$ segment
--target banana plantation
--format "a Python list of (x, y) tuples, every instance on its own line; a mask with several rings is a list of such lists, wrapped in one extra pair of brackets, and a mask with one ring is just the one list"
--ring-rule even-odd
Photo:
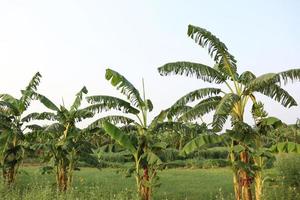
[[(144, 80), (138, 86), (133, 84), (124, 76), (111, 68), (107, 68), (104, 76), (99, 75), (99, 79), (106, 79), (112, 89), (120, 93), (120, 97), (100, 93), (91, 95), (86, 87), (79, 88), (71, 105), (57, 105), (52, 101), (53, 97), (46, 96), (39, 91), (39, 83), (44, 80), (38, 71), (21, 91), (19, 96), (15, 97), (9, 94), (0, 94), (0, 165), (2, 172), (1, 182), (2, 186), (0, 199), (25, 199), (23, 192), (19, 192), (17, 197), (8, 196), (17, 191), (20, 183), (27, 180), (26, 169), (34, 166), (40, 178), (46, 176), (50, 177), (52, 190), (58, 195), (68, 195), (76, 190), (78, 182), (83, 182), (77, 174), (80, 170), (97, 169), (91, 176), (109, 169), (117, 169), (117, 181), (132, 184), (131, 197), (121, 196), (104, 197), (103, 199), (139, 199), (143, 200), (160, 199), (223, 199), (246, 200), (280, 199), (282, 198), (268, 195), (270, 190), (291, 193), (286, 199), (300, 199), (300, 182), (299, 165), (289, 174), (293, 161), (299, 160), (300, 146), (300, 119), (295, 119), (293, 124), (287, 124), (277, 116), (270, 116), (265, 108), (262, 96), (268, 97), (287, 109), (298, 105), (295, 99), (282, 87), (287, 84), (300, 82), (300, 68), (292, 68), (285, 71), (256, 74), (250, 71), (240, 71), (235, 58), (223, 42), (211, 32), (198, 26), (188, 25), (187, 36), (198, 46), (208, 53), (214, 64), (210, 66), (190, 61), (174, 61), (158, 67), (157, 73), (161, 76), (186, 76), (199, 82), (199, 88), (181, 96), (177, 101), (152, 116), (154, 106), (145, 89)], [(225, 170), (228, 175), (228, 195), (206, 198), (188, 193), (183, 197), (178, 197), (174, 188), (172, 197), (157, 195), (164, 194), (163, 188), (167, 185), (179, 187), (184, 191), (197, 182), (202, 182), (213, 188), (216, 182), (210, 182), (195, 175), (188, 184), (167, 182), (167, 173), (182, 169), (205, 170)], [(30, 106), (34, 101), (44, 108), (31, 113)], [(87, 199), (102, 199), (96, 193)], [(291, 157), (290, 161), (282, 161), (282, 157)], [(209, 87), (200, 87), (205, 81)], [(248, 120), (244, 115), (250, 115), (252, 119)], [(281, 166), (289, 162), (289, 166), (285, 168)], [(59, 199), (57, 195), (47, 199)], [(212, 120), (208, 121), (206, 116), (212, 116)], [(27, 188), (32, 187), (29, 181)], [(219, 190), (225, 190), (220, 186)]]

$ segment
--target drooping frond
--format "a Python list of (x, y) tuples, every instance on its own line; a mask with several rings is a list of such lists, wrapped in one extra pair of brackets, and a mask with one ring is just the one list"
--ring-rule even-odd
[(18, 116), (20, 115), (20, 113), (17, 107), (13, 104), (7, 101), (0, 101), (0, 112), (7, 113), (5, 114), (10, 114)]
[(248, 84), (247, 83), (247, 88), (250, 89), (263, 88), (271, 84), (280, 83), (283, 81), (285, 85), (289, 80), (292, 81), (300, 81), (300, 69), (292, 69), (290, 70), (285, 71), (275, 74), (277, 73), (270, 73), (264, 74), (254, 79)]
[(7, 102), (14, 106), (14, 107), (18, 109), (20, 108), (20, 104), (21, 104), (20, 100), (19, 100), (8, 94), (0, 94), (0, 100), (4, 100), (2, 101)]
[(219, 103), (216, 108), (216, 110), (213, 117), (213, 125), (212, 123), (213, 128), (215, 131), (219, 131), (222, 130), (223, 126), (232, 110), (234, 106), (240, 99), (241, 98), (237, 95), (232, 93), (229, 93), (224, 96)]
[(268, 86), (255, 89), (255, 91), (259, 92), (281, 103), (283, 106), (288, 108), (293, 106), (297, 106), (297, 103), (295, 99), (285, 90), (279, 86), (275, 84), (270, 84), (272, 85), (268, 85)]
[(185, 95), (175, 102), (173, 105), (174, 106), (186, 105), (186, 104), (194, 101), (197, 100), (201, 99), (207, 96), (211, 96), (219, 94), (221, 91), (221, 89), (217, 88), (202, 88), (193, 91)]
[(256, 77), (253, 73), (249, 71), (246, 71), (244, 72), (239, 76), (238, 81), (243, 84), (245, 85), (247, 84), (256, 78)]
[(47, 133), (62, 133), (65, 129), (65, 128), (62, 124), (58, 123), (54, 123), (50, 125), (49, 124), (46, 128), (45, 126), (44, 132)]
[(186, 144), (183, 148), (181, 152), (181, 154), (185, 155), (189, 154), (206, 146), (212, 144), (214, 144), (222, 142), (222, 138), (216, 134), (208, 134), (206, 135), (202, 135), (192, 140)]
[(94, 116), (94, 113), (86, 109), (80, 109), (75, 111), (74, 112), (74, 118), (76, 122), (80, 122), (81, 121), (84, 119), (90, 118)]
[(193, 108), (190, 106), (184, 105), (180, 105), (182, 106), (173, 106), (170, 108), (168, 110), (167, 118), (170, 120), (174, 118), (175, 116), (175, 118), (179, 118), (181, 115), (185, 113), (191, 109)]
[(221, 73), (214, 69), (208, 66), (202, 64), (182, 61), (183, 62), (178, 62), (168, 63), (158, 68), (160, 75), (167, 75), (174, 74), (178, 75), (195, 76), (195, 77), (204, 81), (212, 83), (212, 82), (219, 83), (223, 83), (226, 79)]
[(179, 118), (179, 120), (184, 121), (190, 121), (195, 120), (200, 117), (216, 109), (222, 98), (223, 97), (217, 96), (213, 97), (210, 97), (201, 101), (196, 105), (192, 108), (190, 109)]
[(136, 125), (130, 124), (129, 125), (125, 125), (120, 127), (120, 130), (126, 132), (126, 133), (133, 132), (137, 132), (138, 131), (138, 127)]
[(293, 83), (293, 81), (300, 81), (300, 68), (296, 69), (292, 69), (278, 73), (278, 74), (280, 77), (284, 82), (285, 85), (290, 79)]
[(194, 130), (188, 126), (187, 125), (186, 123), (180, 122), (160, 122), (162, 123), (158, 123), (152, 130), (152, 133), (153, 131), (155, 135), (156, 134), (160, 132), (169, 131), (173, 131), (180, 132), (186, 134), (188, 134)]
[(44, 112), (40, 113), (34, 112), (35, 113), (31, 113), (26, 116), (23, 118), (22, 119), (23, 122), (28, 122), (32, 120), (56, 120), (56, 115), (54, 113), (48, 112)]
[(25, 127), (33, 131), (40, 131), (44, 129), (43, 127), (35, 124), (31, 124), (33, 125), (28, 125)]
[(42, 95), (38, 93), (34, 92), (33, 95), (32, 95), (35, 100), (39, 100), (43, 105), (50, 109), (54, 111), (59, 111), (59, 109), (53, 102), (43, 95)]
[(115, 140), (122, 146), (130, 151), (132, 152), (130, 153), (136, 154), (137, 151), (129, 137), (129, 136), (124, 133), (117, 127), (110, 123), (106, 121), (103, 122), (103, 127), (108, 135), (109, 135)]
[(128, 125), (134, 122), (134, 120), (124, 116), (115, 115), (111, 115), (109, 116), (103, 117), (99, 119), (98, 119), (92, 123), (86, 128), (89, 129), (93, 129), (97, 127), (102, 127), (102, 123), (105, 121), (107, 121), (114, 124), (120, 124), (120, 123), (124, 125)]
[(105, 79), (112, 82), (110, 83), (118, 89), (120, 89), (120, 92), (126, 96), (134, 106), (140, 107), (144, 107), (144, 103), (142, 99), (138, 90), (123, 76), (117, 72), (113, 70), (109, 69), (106, 69)]
[(82, 101), (83, 95), (88, 93), (88, 91), (86, 87), (84, 86), (76, 95), (75, 101), (74, 102), (70, 109), (72, 111), (77, 110), (80, 106)]
[(11, 128), (11, 121), (10, 117), (5, 115), (1, 113), (0, 114), (0, 135), (3, 130), (7, 130)]
[(237, 71), (236, 62), (234, 56), (229, 53), (227, 48), (225, 44), (224, 43), (220, 41), (220, 39), (215, 36), (210, 32), (205, 29), (196, 26), (190, 25), (189, 24), (187, 33), (189, 37), (191, 37), (198, 44), (203, 48), (207, 47), (208, 49), (209, 55), (213, 58), (216, 63), (220, 64), (227, 73), (229, 75), (235, 75)]
[(245, 93), (247, 93), (249, 91), (253, 91), (258, 90), (262, 88), (268, 87), (269, 85), (274, 84), (280, 82), (280, 80), (279, 76), (275, 73), (266, 73), (268, 74), (264, 74), (252, 80), (247, 84), (246, 83)]
[(130, 105), (130, 103), (119, 98), (113, 97), (111, 96), (100, 95), (96, 96), (91, 96), (86, 98), (89, 103), (97, 103), (86, 108), (93, 112), (98, 113), (102, 111), (103, 110), (107, 111), (110, 110), (118, 110), (122, 111), (126, 113), (138, 114), (139, 112), (140, 111)]

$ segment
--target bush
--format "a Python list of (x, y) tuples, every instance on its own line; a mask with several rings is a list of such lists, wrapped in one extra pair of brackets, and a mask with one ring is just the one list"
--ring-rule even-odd
[(205, 160), (203, 164), (202, 168), (211, 168), (224, 167), (229, 165), (229, 164), (228, 160), (222, 159), (207, 159), (209, 160)]
[(300, 155), (298, 154), (290, 153), (292, 154), (279, 154), (275, 163), (275, 166), (277, 169), (280, 177), (284, 183), (284, 185), (291, 187), (295, 187), (299, 189), (300, 189)]
[(162, 154), (161, 156), (160, 154), (160, 158), (165, 162), (179, 160), (185, 159), (183, 157), (178, 154), (180, 153), (179, 150), (171, 148), (167, 148), (169, 149), (164, 150)]
[(192, 168), (202, 168), (206, 169), (211, 168), (225, 167), (229, 165), (229, 162), (225, 159), (190, 159), (186, 161), (186, 166)]
[(215, 148), (211, 148), (203, 150), (197, 151), (194, 153), (188, 156), (188, 158), (208, 159), (226, 159), (228, 156), (228, 151), (226, 147), (213, 147)]
[(132, 157), (131, 156), (127, 151), (117, 152), (105, 152), (101, 151), (97, 153), (97, 156), (100, 162), (100, 163), (104, 161), (107, 162), (123, 163), (132, 161)]
[(181, 168), (186, 167), (186, 161), (182, 160), (176, 160), (168, 162), (164, 165), (164, 168), (168, 169), (173, 168)]

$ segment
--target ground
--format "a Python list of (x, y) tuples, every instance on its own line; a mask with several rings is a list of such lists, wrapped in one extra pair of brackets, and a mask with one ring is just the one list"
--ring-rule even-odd
[[(41, 172), (37, 166), (21, 167), (18, 177), (16, 185), (13, 189), (7, 189), (0, 183), (0, 199), (31, 200), (35, 199), (40, 200), (51, 200), (55, 199), (72, 200), (76, 199), (81, 200), (85, 199), (90, 200), (124, 200), (135, 199), (135, 182), (133, 177), (125, 178), (125, 172), (117, 169), (108, 168), (99, 170), (94, 168), (83, 168), (79, 171), (75, 171), (73, 186), (71, 190), (65, 194), (58, 193), (56, 190), (54, 174), (41, 175)], [(159, 172), (161, 186), (155, 189), (153, 200), (212, 200), (216, 199), (229, 200), (233, 199), (232, 178), (232, 174), (230, 168), (200, 169), (188, 169), (179, 168), (166, 170)], [(273, 186), (266, 184), (268, 192), (264, 199), (277, 200), (288, 199), (293, 200), (300, 199), (300, 194), (296, 191), (288, 191), (284, 189), (277, 183), (272, 183)], [(268, 170), (268, 173), (274, 173), (274, 170)]]

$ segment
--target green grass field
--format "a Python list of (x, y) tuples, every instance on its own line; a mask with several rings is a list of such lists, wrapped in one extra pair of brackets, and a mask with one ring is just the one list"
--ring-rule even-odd
[[(13, 189), (4, 188), (3, 184), (0, 184), (0, 199), (45, 200), (60, 199), (69, 200), (77, 199), (79, 200), (84, 199), (91, 200), (95, 199), (106, 200), (112, 199), (119, 200), (123, 200), (136, 199), (135, 186), (134, 177), (126, 178), (124, 174), (116, 169), (109, 168), (100, 170), (92, 168), (85, 168), (75, 172), (73, 187), (70, 191), (65, 194), (56, 193), (55, 179), (54, 174), (41, 175), (38, 167), (23, 167), (18, 177), (16, 185)], [(154, 200), (210, 200), (217, 199), (228, 200), (233, 199), (232, 180), (232, 175), (229, 168), (205, 169), (182, 169), (170, 169), (162, 171), (159, 174), (162, 185), (155, 189)], [(268, 187), (269, 196), (264, 199), (277, 200), (288, 199), (295, 200), (295, 196), (291, 196), (286, 192), (280, 192), (280, 187), (275, 185), (275, 189)]]
[[(76, 171), (74, 177), (73, 190), (64, 196), (61, 196), (56, 193), (54, 174), (42, 175), (41, 176), (38, 167), (25, 167), (27, 168), (22, 168), (21, 173), (18, 177), (17, 183), (14, 189), (9, 191), (5, 188), (1, 188), (1, 196), (5, 199), (79, 199), (131, 199), (135, 197), (135, 182), (133, 177), (127, 178), (122, 173), (115, 169), (102, 169), (84, 168), (80, 171)], [(219, 199), (220, 193), (228, 199), (232, 192), (232, 181), (230, 169), (222, 168), (217, 169), (172, 169), (163, 171), (159, 173), (160, 178), (162, 185), (158, 188), (155, 189), (154, 199), (186, 199), (190, 200), (209, 199)]]

